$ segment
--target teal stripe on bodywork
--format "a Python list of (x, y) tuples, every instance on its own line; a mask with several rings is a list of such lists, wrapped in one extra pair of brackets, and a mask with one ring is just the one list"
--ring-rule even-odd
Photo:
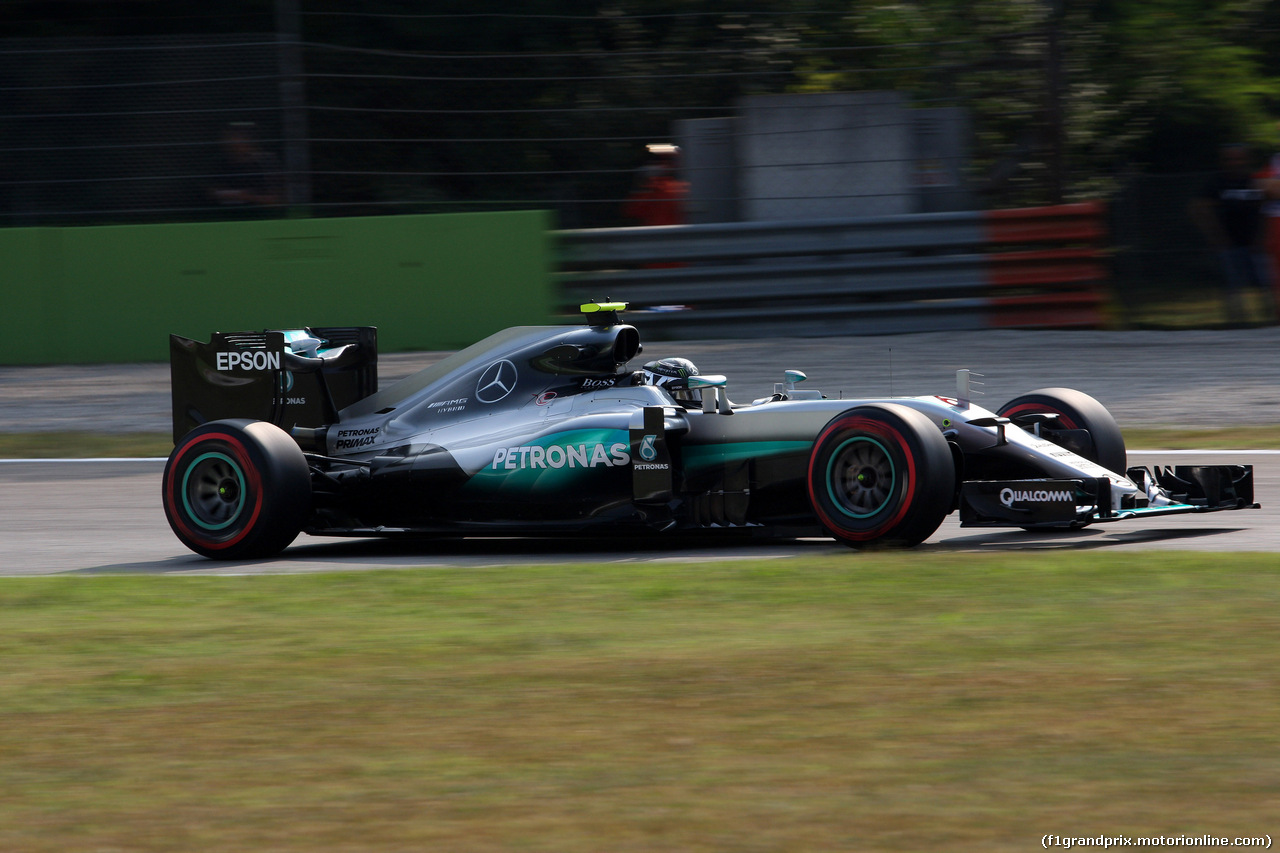
[[(1170, 504), (1168, 505), (1130, 508), (1116, 511), (1112, 514), (1118, 518), (1137, 517), (1148, 515), (1164, 515), (1184, 513), (1205, 512), (1210, 510), (1203, 506), (1188, 504)], [(1100, 517), (1099, 520), (1107, 520)]]
[(809, 453), (813, 445), (812, 441), (779, 441), (730, 442), (722, 444), (685, 446), (683, 450), (684, 468), (690, 471), (756, 458), (796, 453)]

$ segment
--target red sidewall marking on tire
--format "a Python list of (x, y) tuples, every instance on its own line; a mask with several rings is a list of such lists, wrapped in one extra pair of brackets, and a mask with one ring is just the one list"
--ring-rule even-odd
[(1059, 416), (1059, 422), (1067, 429), (1078, 429), (1074, 421), (1066, 414), (1048, 405), (1033, 403), (1023, 403), (1004, 412), (1001, 416), (1011, 418), (1020, 414), (1030, 412), (1055, 414)]
[(883, 439), (891, 439), (905, 458), (907, 471), (907, 488), (897, 512), (888, 520), (868, 531), (845, 531), (840, 528), (823, 509), (814, 492), (814, 465), (817, 454), (812, 454), (809, 463), (807, 483), (811, 504), (823, 525), (837, 537), (857, 541), (866, 541), (876, 537), (899, 522), (909, 509), (917, 489), (917, 481), (914, 462), (914, 458), (902, 436), (898, 431), (880, 422), (859, 417), (835, 422), (821, 434), (815, 442), (815, 448), (820, 447), (830, 434), (838, 430), (856, 428)]
[[(262, 508), (263, 494), (259, 472), (251, 463), (246, 448), (236, 437), (223, 433), (206, 433), (191, 441), (178, 452), (166, 476), (164, 498), (170, 517), (186, 536), (206, 548), (218, 550), (233, 546), (243, 539), (253, 528)], [(222, 440), (233, 447), (254, 495), (254, 502), (249, 520), (237, 535), (226, 541), (210, 541), (191, 529), (186, 523), (173, 500), (175, 476), (183, 458), (194, 448), (209, 440)]]

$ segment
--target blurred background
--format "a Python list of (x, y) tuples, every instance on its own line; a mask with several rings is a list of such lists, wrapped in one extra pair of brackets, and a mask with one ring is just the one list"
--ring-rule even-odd
[(1280, 146), (1280, 4), (1258, 0), (1207, 3), (1176, 0), (865, 2), (818, 0), (563, 0), (395, 2), (391, 0), (265, 0), (45, 2), (6, 0), (0, 12), (0, 226), (132, 224), (265, 217), (335, 217), (539, 209), (552, 211), (559, 229), (589, 229), (660, 222), (634, 206), (644, 180), (670, 163), (683, 196), (678, 223), (802, 220), (1027, 207), (1089, 200), (1106, 202), (1113, 281), (1130, 302), (1195, 287), (1216, 272), (1185, 207), (1214, 166), (1216, 145), (1237, 140), (1251, 145), (1261, 163)]

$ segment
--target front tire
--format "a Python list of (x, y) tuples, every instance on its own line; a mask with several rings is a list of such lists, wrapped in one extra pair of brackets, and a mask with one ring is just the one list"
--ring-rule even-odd
[(917, 545), (934, 533), (954, 505), (956, 476), (952, 454), (938, 427), (920, 412), (898, 404), (869, 404), (848, 410), (834, 418), (819, 434), (810, 456), (807, 481), (810, 501), (820, 523), (834, 538), (852, 547), (908, 547)]
[(1058, 435), (1059, 430), (1045, 425), (1040, 434), (1047, 440), (1065, 447), (1115, 473), (1124, 475), (1127, 470), (1127, 454), (1123, 436), (1120, 429), (1110, 412), (1094, 398), (1082, 392), (1066, 388), (1044, 388), (1022, 395), (1006, 403), (996, 414), (1017, 421), (1020, 416), (1039, 414), (1056, 414), (1061, 429), (1083, 431), (1089, 439), (1082, 445), (1068, 441), (1066, 434)]
[(274, 425), (259, 421), (233, 419), (210, 422), (191, 431), (177, 444), (166, 465), (163, 482), (163, 503), (171, 529), (189, 549), (209, 558), (227, 560), (273, 557), (294, 541), (311, 511), (311, 489), (309, 467), (301, 450), (291, 437)]

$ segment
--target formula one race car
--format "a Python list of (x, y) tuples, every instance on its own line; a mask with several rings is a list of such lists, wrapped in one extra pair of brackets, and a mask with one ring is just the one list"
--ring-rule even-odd
[(970, 402), (968, 371), (958, 371), (956, 395), (836, 401), (797, 386), (805, 376), (789, 370), (772, 395), (744, 406), (730, 403), (724, 376), (702, 375), (682, 358), (650, 362), (634, 373), (626, 368), (642, 350), (638, 331), (618, 320), (621, 303), (583, 305), (585, 325), (506, 329), (384, 389), (378, 389), (376, 329), (351, 327), (215, 334), (209, 344), (171, 336), (174, 448), (163, 474), (163, 502), (171, 528), (189, 549), (216, 559), (274, 556), (299, 535), (378, 536), (401, 534), (460, 536), (727, 532), (789, 537), (827, 534), (851, 546), (914, 546), (930, 537), (949, 513), (958, 509), (962, 525), (1061, 528), (1161, 515), (1255, 507), (1251, 465), (1127, 468), (1124, 441), (1115, 421), (1100, 403), (1079, 391), (1055, 388), (1032, 391), (990, 412)]

